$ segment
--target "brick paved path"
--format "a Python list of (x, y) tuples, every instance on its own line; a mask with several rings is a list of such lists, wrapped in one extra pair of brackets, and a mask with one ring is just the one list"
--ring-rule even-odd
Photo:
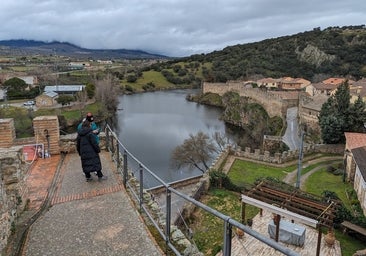
[(99, 182), (95, 176), (93, 182), (86, 182), (82, 172), (80, 160), (78, 154), (71, 154), (67, 155), (59, 171), (56, 170), (61, 158), (60, 155), (45, 159), (39, 159), (30, 171), (27, 180), (31, 200), (29, 207), (38, 210), (46, 197), (53, 178), (56, 177), (56, 188), (51, 201), (51, 207), (32, 225), (26, 241), (26, 246), (23, 254), (31, 256), (36, 255), (116, 255), (163, 255), (148, 231), (125, 191), (108, 152), (102, 152), (101, 156), (104, 174), (108, 176), (107, 180)]

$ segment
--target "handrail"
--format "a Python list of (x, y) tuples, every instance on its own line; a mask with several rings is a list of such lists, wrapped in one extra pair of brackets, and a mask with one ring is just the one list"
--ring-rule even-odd
[[(224, 221), (223, 238), (224, 238), (223, 253), (224, 256), (230, 256), (231, 252), (231, 246), (232, 228), (236, 227), (243, 230), (244, 232), (286, 255), (293, 256), (298, 256), (299, 254), (279, 244), (273, 240), (253, 230), (249, 227), (216, 210), (173, 188), (148, 168), (131, 153), (127, 149), (121, 142), (108, 124), (105, 127), (107, 150), (115, 153), (114, 158), (118, 167), (122, 167), (121, 175), (123, 176), (124, 186), (129, 188), (135, 198), (139, 203), (140, 210), (143, 211), (156, 228), (161, 236), (165, 241), (167, 246), (177, 255), (181, 255), (181, 254), (170, 241), (171, 208), (171, 199), (172, 193), (192, 204), (221, 219)], [(163, 232), (160, 226), (149, 212), (145, 205), (143, 196), (144, 172), (146, 172), (154, 178), (165, 188), (166, 192), (165, 228)], [(127, 173), (128, 168), (127, 166), (128, 162), (127, 159), (128, 157), (137, 163), (139, 171), (139, 180), (140, 188), (137, 193), (134, 191), (132, 185), (128, 183), (128, 178), (132, 175)], [(123, 149), (123, 155), (120, 150), (120, 149)]]

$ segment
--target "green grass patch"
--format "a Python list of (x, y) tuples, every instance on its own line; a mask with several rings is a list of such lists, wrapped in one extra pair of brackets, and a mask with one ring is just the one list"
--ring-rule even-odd
[(365, 249), (365, 244), (359, 240), (355, 239), (353, 239), (349, 236), (347, 234), (343, 234), (343, 233), (337, 230), (335, 230), (335, 235), (336, 239), (340, 242), (341, 252), (342, 252), (342, 256), (350, 256), (354, 255), (355, 252), (359, 250)]
[(306, 191), (313, 194), (321, 195), (324, 190), (332, 191), (336, 193), (348, 209), (351, 209), (350, 201), (347, 196), (347, 191), (354, 189), (350, 183), (344, 183), (342, 180), (342, 175), (337, 176), (331, 173), (326, 171), (326, 168), (322, 168), (311, 175), (306, 179), (304, 186)]
[(234, 184), (241, 187), (244, 183), (249, 184), (253, 184), (257, 179), (267, 177), (277, 178), (277, 179), (281, 180), (290, 172), (296, 169), (296, 165), (285, 167), (274, 167), (263, 164), (240, 160), (236, 159), (233, 164), (228, 174), (229, 178)]
[[(190, 227), (193, 231), (193, 239), (201, 252), (205, 255), (215, 255), (222, 249), (223, 239), (224, 221), (217, 217), (199, 208), (192, 216), (192, 223)], [(226, 215), (227, 215), (240, 222), (241, 214), (241, 209), (240, 194), (231, 191), (219, 189), (210, 189), (207, 195), (203, 196), (200, 201), (212, 208)], [(258, 209), (252, 206), (246, 206), (246, 214), (247, 218), (253, 218), (259, 211)]]
[(319, 166), (326, 165), (327, 165), (331, 166), (336, 167), (341, 163), (342, 163), (342, 160), (330, 160), (328, 161), (322, 162), (311, 165), (310, 165), (306, 167), (301, 170), (301, 175), (303, 175), (307, 173), (315, 168)]
[(128, 85), (132, 87), (135, 91), (140, 92), (144, 91), (143, 86), (144, 86), (149, 83), (153, 83), (155, 85), (155, 89), (166, 89), (173, 88), (176, 86), (175, 85), (167, 81), (163, 75), (159, 72), (151, 70), (143, 72), (143, 76), (137, 79), (137, 81), (132, 83), (125, 80), (122, 81), (122, 85)]

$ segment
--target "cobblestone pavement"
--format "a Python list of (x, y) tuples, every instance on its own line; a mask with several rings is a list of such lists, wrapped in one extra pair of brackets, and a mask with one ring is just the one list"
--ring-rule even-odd
[(61, 158), (57, 156), (45, 159), (39, 159), (32, 168), (27, 179), (27, 184), (31, 199), (30, 207), (36, 209), (40, 207), (41, 203), (46, 197), (53, 178), (56, 177), (56, 188), (51, 201), (51, 207), (31, 226), (22, 255), (68, 255), (161, 255), (165, 255), (157, 245), (147, 229), (124, 188), (108, 152), (102, 152), (101, 157), (103, 168), (103, 173), (108, 176), (108, 180), (97, 181), (97, 177), (93, 176), (93, 182), (86, 182), (82, 172), (80, 160), (78, 154), (70, 154), (66, 156), (58, 172), (56, 170)]

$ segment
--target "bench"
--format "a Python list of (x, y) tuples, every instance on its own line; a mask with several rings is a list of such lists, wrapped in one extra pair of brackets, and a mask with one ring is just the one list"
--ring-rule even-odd
[(365, 238), (366, 238), (366, 229), (364, 228), (347, 221), (345, 221), (341, 223), (341, 225), (343, 228), (343, 233), (348, 233), (350, 230), (357, 233), (361, 235)]

